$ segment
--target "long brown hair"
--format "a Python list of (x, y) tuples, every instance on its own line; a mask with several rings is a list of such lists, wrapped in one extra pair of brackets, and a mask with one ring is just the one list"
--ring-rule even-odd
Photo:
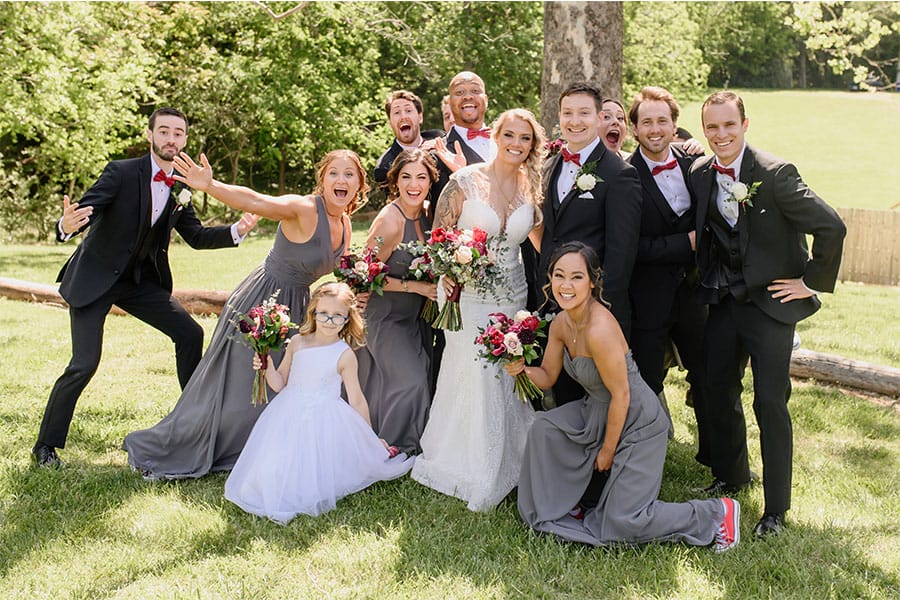
[(316, 167), (316, 184), (314, 189), (314, 193), (321, 196), (324, 192), (324, 184), (323, 184), (325, 173), (332, 162), (339, 159), (346, 159), (352, 162), (357, 172), (358, 177), (360, 181), (360, 187), (356, 196), (345, 208), (345, 214), (351, 215), (362, 207), (367, 200), (367, 196), (370, 189), (366, 177), (366, 172), (359, 157), (354, 151), (346, 149), (338, 149), (327, 153), (319, 162)]
[(438, 171), (434, 159), (430, 153), (417, 148), (412, 150), (403, 150), (395, 159), (387, 174), (388, 196), (388, 200), (393, 200), (399, 197), (399, 190), (397, 185), (401, 171), (407, 164), (420, 163), (424, 166), (429, 177), (430, 182), (430, 186), (437, 182), (438, 178)]
[(365, 322), (357, 307), (356, 296), (352, 289), (344, 282), (327, 282), (318, 286), (312, 293), (305, 315), (303, 323), (299, 330), (299, 335), (307, 335), (316, 332), (318, 323), (315, 318), (315, 313), (320, 299), (324, 297), (334, 297), (348, 305), (348, 318), (338, 335), (353, 349), (359, 348), (365, 344)]

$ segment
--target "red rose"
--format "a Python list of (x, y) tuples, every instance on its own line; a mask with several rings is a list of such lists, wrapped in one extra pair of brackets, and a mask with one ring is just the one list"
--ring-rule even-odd
[(368, 264), (368, 274), (370, 279), (372, 279), (381, 273), (382, 269), (382, 265), (377, 262)]
[(534, 316), (530, 316), (522, 321), (522, 326), (527, 329), (531, 331), (536, 331), (540, 324), (540, 322), (538, 318)]
[(487, 233), (483, 230), (479, 228), (475, 227), (473, 231), (472, 237), (475, 242), (481, 243), (485, 243), (487, 239)]
[(439, 227), (432, 230), (430, 239), (428, 243), (442, 243), (446, 241), (446, 232), (441, 228)]
[(496, 346), (499, 345), (503, 345), (504, 337), (503, 333), (497, 330), (495, 330), (490, 333), (490, 340), (492, 344)]

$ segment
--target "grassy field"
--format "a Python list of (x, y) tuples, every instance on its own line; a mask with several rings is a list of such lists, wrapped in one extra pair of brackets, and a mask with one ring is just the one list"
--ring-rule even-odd
[[(245, 514), (222, 498), (225, 475), (175, 483), (146, 483), (129, 471), (120, 445), (125, 433), (154, 424), (172, 407), (178, 395), (171, 344), (162, 335), (130, 317), (109, 317), (102, 364), (79, 402), (67, 447), (61, 453), (68, 466), (60, 472), (32, 468), (28, 459), (48, 391), (68, 360), (67, 312), (56, 308), (0, 299), (0, 598), (624, 598), (897, 598), (900, 590), (900, 413), (837, 390), (797, 382), (791, 402), (795, 431), (794, 507), (789, 514), (789, 529), (777, 540), (756, 541), (749, 533), (762, 508), (762, 490), (758, 486), (739, 495), (744, 510), (743, 541), (735, 551), (719, 557), (704, 548), (668, 545), (593, 550), (533, 535), (520, 523), (512, 496), (490, 514), (470, 514), (460, 501), (439, 495), (407, 478), (378, 485), (341, 501), (335, 510), (319, 518), (300, 517), (285, 527)], [(690, 411), (682, 401), (687, 386), (677, 372), (666, 383), (676, 427), (676, 439), (670, 443), (661, 495), (667, 502), (691, 499), (690, 489), (708, 482), (708, 472), (693, 462), (695, 429)], [(750, 418), (751, 465), (761, 469), (754, 420)], [(208, 337), (215, 319), (201, 319)]]

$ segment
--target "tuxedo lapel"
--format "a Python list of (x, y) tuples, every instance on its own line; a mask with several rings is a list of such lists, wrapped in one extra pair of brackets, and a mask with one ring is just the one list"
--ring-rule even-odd
[(551, 237), (555, 227), (556, 219), (557, 201), (556, 182), (559, 172), (561, 160), (561, 154), (556, 154), (545, 161), (542, 175), (543, 197), (543, 205), (544, 223), (546, 231), (545, 235)]
[[(741, 252), (742, 256), (745, 256), (749, 241), (751, 220), (750, 215), (751, 207), (744, 205), (739, 207), (739, 215), (738, 226)], [(741, 164), (741, 172), (739, 176), (739, 181), (745, 184), (749, 190), (750, 189), (757, 164), (754, 153), (749, 146), (747, 146)]]
[(636, 150), (633, 154), (630, 162), (637, 170), (643, 189), (648, 192), (653, 204), (666, 222), (674, 222), (677, 216), (660, 190), (653, 175), (640, 151)]
[(472, 164), (485, 162), (485, 159), (482, 157), (468, 145), (466, 140), (461, 137), (454, 128), (448, 136), (446, 145), (448, 150), (455, 153), (455, 142), (459, 142), (463, 153), (467, 160), (467, 164), (471, 165)]
[(146, 229), (150, 229), (150, 222), (152, 203), (150, 186), (151, 184), (151, 161), (149, 153), (140, 162), (138, 171), (139, 187), (139, 213), (138, 234)]
[(715, 204), (714, 194), (717, 192), (714, 174), (711, 164), (715, 160), (715, 156), (711, 156), (706, 163), (698, 168), (698, 184), (696, 187), (697, 213), (696, 218), (696, 229), (698, 237), (698, 249), (700, 240), (706, 230), (706, 223), (710, 208), (710, 203)]

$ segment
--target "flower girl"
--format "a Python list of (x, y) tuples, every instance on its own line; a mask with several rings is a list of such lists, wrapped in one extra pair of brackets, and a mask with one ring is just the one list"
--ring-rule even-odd
[[(351, 289), (344, 283), (324, 283), (313, 292), (300, 333), (290, 340), (279, 368), (266, 369), (266, 381), (277, 394), (258, 420), (225, 486), (225, 497), (246, 511), (284, 524), (301, 513), (315, 516), (334, 508), (338, 499), (367, 487), (377, 481), (400, 477), (411, 469), (414, 460), (401, 453), (392, 457), (394, 450), (376, 436), (371, 426), (367, 404), (358, 381), (356, 357), (352, 349), (364, 343), (364, 322), (355, 305), (355, 297)], [(342, 382), (349, 398), (349, 405), (340, 396)], [(254, 368), (259, 368), (259, 358), (254, 357)]]

